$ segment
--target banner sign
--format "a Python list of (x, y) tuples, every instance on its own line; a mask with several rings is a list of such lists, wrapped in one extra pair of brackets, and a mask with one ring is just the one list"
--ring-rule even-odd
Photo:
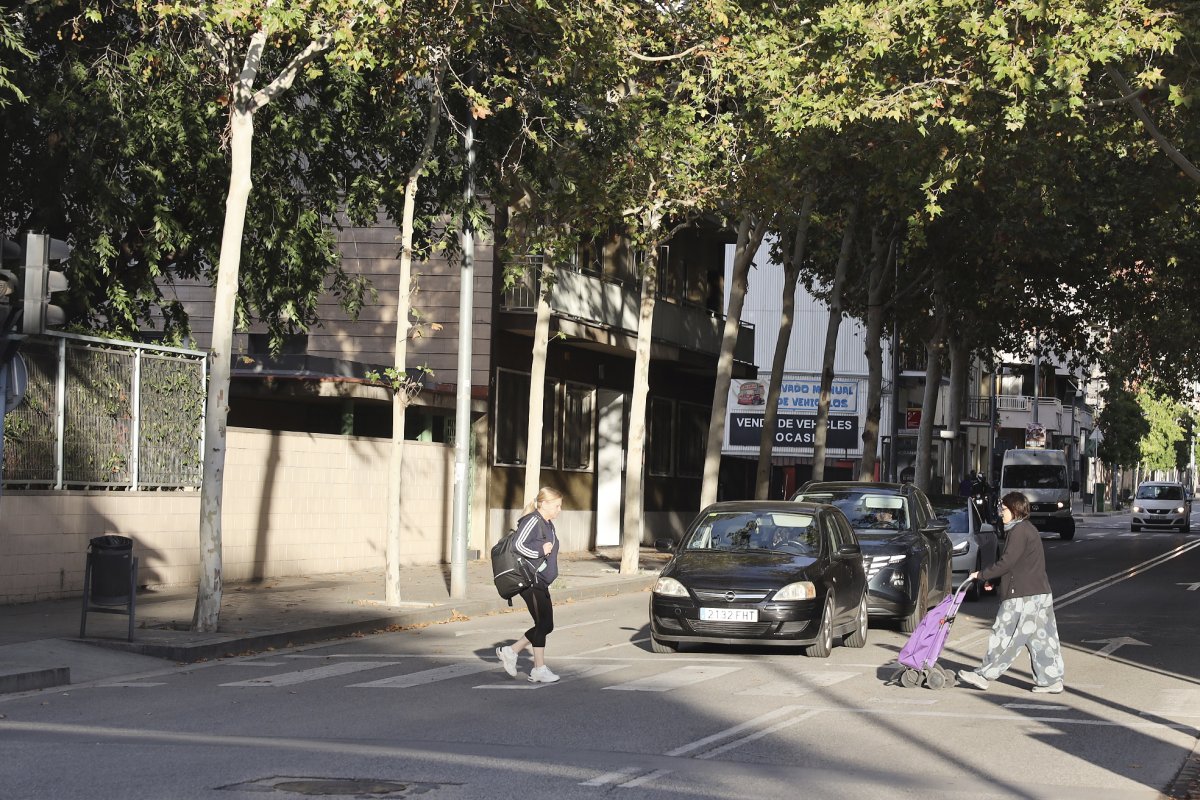
[[(820, 379), (803, 377), (799, 378), (785, 378), (780, 388), (778, 412), (817, 411), (820, 395)], [(830, 414), (854, 414), (858, 413), (860, 381), (855, 380), (834, 380), (831, 387)], [(732, 406), (750, 407), (765, 408), (768, 387), (765, 380), (735, 380), (731, 384)]]
[[(796, 415), (780, 413), (776, 418), (774, 447), (811, 447), (815, 444), (816, 415)], [(826, 447), (831, 450), (854, 450), (862, 447), (859, 434), (859, 420), (857, 416), (840, 416), (831, 414), (827, 422), (827, 434)], [(731, 414), (728, 430), (729, 444), (735, 447), (759, 447), (763, 420), (762, 414), (735, 413)]]

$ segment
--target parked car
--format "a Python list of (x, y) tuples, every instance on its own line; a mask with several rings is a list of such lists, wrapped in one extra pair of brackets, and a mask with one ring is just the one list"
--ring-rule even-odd
[[(998, 539), (993, 526), (981, 518), (979, 506), (973, 498), (945, 495), (929, 496), (935, 515), (948, 521), (947, 533), (951, 541), (953, 584), (958, 587), (972, 571), (977, 571), (984, 565), (989, 565), (996, 560), (998, 552)], [(981, 597), (983, 582), (977, 581), (967, 589), (966, 599), (974, 601)]]
[(809, 503), (737, 501), (712, 504), (698, 514), (677, 546), (665, 539), (655, 542), (660, 550), (675, 551), (653, 588), (649, 607), (652, 651), (659, 653), (673, 652), (683, 643), (705, 643), (804, 646), (807, 656), (826, 657), (841, 636), (848, 647), (864, 647), (867, 639), (868, 611), (865, 591), (867, 582), (861, 548), (851, 526), (838, 509)]
[(1192, 512), (1192, 500), (1190, 491), (1182, 483), (1172, 482), (1146, 481), (1140, 484), (1132, 501), (1131, 512), (1131, 531), (1138, 532), (1144, 527), (1178, 527), (1184, 532), (1190, 532), (1190, 520)]
[(868, 579), (869, 614), (873, 616), (899, 619), (903, 632), (914, 631), (927, 610), (954, 591), (951, 561), (952, 544), (947, 533), (948, 521), (938, 519), (926, 495), (912, 484), (853, 482), (809, 482), (792, 497), (797, 501), (832, 504), (842, 511), (857, 535), (864, 555)]

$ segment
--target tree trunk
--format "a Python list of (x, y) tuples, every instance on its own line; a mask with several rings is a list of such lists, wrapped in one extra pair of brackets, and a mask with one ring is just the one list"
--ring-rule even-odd
[(782, 297), (782, 312), (772, 366), (771, 379), (764, 411), (756, 478), (755, 500), (768, 499), (772, 467), (772, 455), (774, 440), (774, 430), (778, 413), (778, 405), (794, 320), (796, 287), (805, 252), (811, 215), (816, 195), (810, 191), (804, 197), (799, 224), (795, 234), (791, 260), (786, 264)]
[(546, 363), (551, 315), (549, 296), (553, 288), (551, 265), (553, 255), (547, 252), (546, 261), (539, 269), (535, 284), (538, 296), (529, 389), (529, 405), (527, 423), (525, 475), (524, 482), (524, 498), (527, 503), (535, 498), (540, 488), (540, 478), (542, 455), (542, 431), (544, 404)]
[(873, 481), (878, 460), (878, 447), (881, 413), (883, 360), (882, 351), (882, 336), (887, 280), (887, 270), (893, 256), (895, 243), (889, 248), (876, 228), (872, 237), (872, 258), (868, 278), (868, 303), (866, 319), (865, 352), (868, 368), (866, 418), (862, 434), (863, 452), (858, 477), (858, 481)]
[(402, 213), (400, 266), (398, 281), (392, 404), (392, 432), (389, 453), (387, 524), (385, 544), (385, 603), (391, 607), (401, 603), (400, 555), (401, 545), (401, 496), (405, 443), (406, 411), (415, 392), (407, 377), (407, 343), (410, 327), (412, 289), (411, 273), (415, 207), (419, 181), (432, 154), (440, 123), (440, 106), (437, 97), (442, 75), (440, 70), (435, 73), (430, 93), (430, 116), (422, 151), (407, 175)]
[[(200, 570), (192, 627), (195, 632), (213, 632), (218, 630), (222, 593), (222, 507), (232, 343), (239, 279), (242, 238), (252, 179), (253, 114), (245, 101), (234, 101), (230, 111), (231, 170), (214, 302), (212, 335), (210, 347), (210, 372), (205, 414), (205, 444), (199, 532)], [(244, 79), (252, 86), (254, 72), (250, 71)]]
[[(620, 574), (636, 574), (639, 567), (644, 495), (643, 491), (649, 370), (651, 355), (651, 340), (656, 291), (659, 250), (652, 235), (647, 246), (642, 275), (638, 335), (635, 354), (633, 383), (630, 406), (626, 464), (625, 506), (622, 530), (622, 557)], [(656, 233), (659, 225), (659, 211), (650, 211), (646, 229)]]
[(935, 415), (942, 374), (941, 353), (943, 346), (944, 324), (939, 323), (936, 327), (935, 331), (925, 343), (926, 356), (925, 387), (920, 428), (918, 433), (915, 482), (918, 488), (925, 492), (929, 491), (932, 467), (931, 450)]
[(829, 314), (823, 356), (819, 400), (815, 425), (812, 479), (817, 481), (824, 480), (828, 419), (832, 385), (834, 377), (838, 335), (842, 319), (842, 297), (852, 253), (859, 209), (855, 205), (850, 207), (846, 220), (841, 249), (829, 298)]
[(748, 282), (748, 272), (765, 233), (767, 222), (761, 218), (756, 221), (748, 214), (741, 219), (735, 253), (729, 305), (726, 311), (721, 347), (716, 371), (704, 466), (700, 508), (717, 501), (720, 462), (725, 429), (725, 421), (734, 355)]
[[(950, 378), (946, 428), (956, 434), (951, 441), (951, 466), (949, 470), (953, 488), (956, 492), (959, 481), (966, 475), (963, 465), (965, 453), (965, 444), (962, 440), (961, 422), (963, 414), (963, 405), (967, 382), (967, 375), (970, 362), (970, 351), (964, 336), (955, 334), (949, 340), (950, 368)], [(959, 470), (964, 474), (958, 475)]]

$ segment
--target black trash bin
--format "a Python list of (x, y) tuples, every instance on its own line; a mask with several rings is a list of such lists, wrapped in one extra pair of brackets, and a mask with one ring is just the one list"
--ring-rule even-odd
[[(86, 616), (90, 610), (129, 615), (128, 639), (132, 641), (135, 617), (137, 560), (133, 555), (133, 542), (131, 538), (117, 535), (106, 535), (90, 539), (85, 566), (83, 606), (81, 618), (80, 637), (84, 637), (86, 629)], [(113, 608), (122, 605), (124, 609)]]
[(113, 606), (128, 604), (132, 589), (131, 574), (133, 541), (128, 537), (113, 535), (106, 535), (90, 539), (89, 552), (91, 559), (91, 573), (90, 600), (94, 605)]

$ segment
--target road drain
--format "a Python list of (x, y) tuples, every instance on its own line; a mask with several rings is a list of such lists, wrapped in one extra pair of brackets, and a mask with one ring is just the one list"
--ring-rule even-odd
[(272, 777), (219, 788), (226, 790), (276, 792), (315, 797), (341, 797), (386, 799), (412, 797), (423, 794), (446, 784), (422, 782), (407, 782), (372, 779), (297, 777)]

